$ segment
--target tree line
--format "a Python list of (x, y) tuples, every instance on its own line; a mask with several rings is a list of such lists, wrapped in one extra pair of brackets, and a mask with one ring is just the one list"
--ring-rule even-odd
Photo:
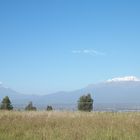
[[(86, 94), (88, 95), (84, 95), (80, 97), (77, 103), (77, 107), (79, 111), (86, 111), (91, 112), (93, 109), (93, 100), (90, 94)], [(11, 101), (7, 95), (6, 97), (4, 97), (0, 105), (0, 110), (13, 110), (14, 108), (11, 102)], [(30, 102), (29, 103), (25, 108), (26, 111), (35, 111), (38, 109), (32, 104), (34, 103)], [(48, 111), (52, 111), (53, 109), (53, 107), (51, 106), (47, 106), (46, 109)]]

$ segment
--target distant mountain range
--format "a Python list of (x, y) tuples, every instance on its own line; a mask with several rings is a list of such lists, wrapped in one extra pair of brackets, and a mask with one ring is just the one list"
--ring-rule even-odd
[(56, 107), (63, 108), (64, 106), (71, 107), (69, 106), (73, 107), (76, 106), (77, 102), (77, 101), (81, 95), (89, 93), (91, 93), (91, 94), (94, 99), (95, 106), (97, 104), (140, 104), (140, 80), (137, 78), (133, 76), (129, 76), (127, 77), (115, 78), (105, 81), (107, 82), (103, 82), (99, 83), (90, 85), (84, 88), (69, 92), (60, 92), (54, 93), (47, 95), (29, 95), (21, 94), (9, 88), (5, 88), (1, 83), (0, 88), (0, 100), (5, 96), (9, 96), (13, 104), (17, 107), (24, 107), (29, 101), (33, 101), (34, 104), (39, 107), (42, 108), (48, 105), (53, 105)]

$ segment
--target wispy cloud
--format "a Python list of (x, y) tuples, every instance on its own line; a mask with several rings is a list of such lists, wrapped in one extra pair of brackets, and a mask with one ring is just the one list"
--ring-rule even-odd
[(75, 54), (86, 54), (95, 56), (96, 55), (104, 56), (105, 54), (106, 53), (102, 52), (92, 49), (85, 49), (81, 50), (73, 50), (72, 53)]

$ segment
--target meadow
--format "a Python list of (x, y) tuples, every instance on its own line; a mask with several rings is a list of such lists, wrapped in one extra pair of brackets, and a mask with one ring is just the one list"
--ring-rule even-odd
[(0, 111), (0, 140), (140, 140), (140, 113), (121, 113), (93, 112), (89, 113), (83, 112), (59, 112), (55, 111), (49, 112), (41, 111), (28, 112), (6, 111)]

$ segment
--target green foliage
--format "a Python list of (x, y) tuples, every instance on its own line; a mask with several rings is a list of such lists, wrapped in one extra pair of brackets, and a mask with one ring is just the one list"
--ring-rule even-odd
[(46, 110), (48, 111), (52, 111), (53, 109), (53, 107), (51, 106), (47, 106)]
[(78, 103), (78, 110), (82, 111), (86, 111), (91, 112), (93, 109), (93, 99), (92, 99), (90, 94), (86, 94), (88, 95), (84, 95), (79, 98)]
[(26, 111), (36, 111), (37, 109), (38, 108), (34, 107), (32, 102), (29, 102), (29, 103), (25, 108)]
[(13, 110), (13, 107), (10, 100), (8, 96), (7, 96), (5, 97), (4, 97), (1, 103), (0, 109), (5, 110)]

